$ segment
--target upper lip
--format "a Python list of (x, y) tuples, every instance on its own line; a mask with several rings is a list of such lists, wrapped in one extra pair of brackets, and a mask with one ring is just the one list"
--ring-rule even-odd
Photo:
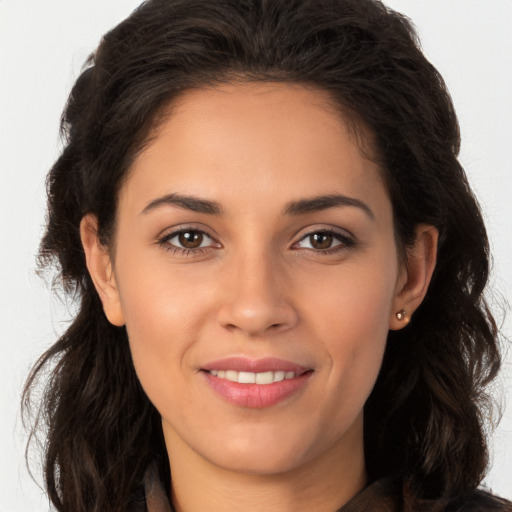
[(298, 364), (291, 361), (278, 358), (271, 358), (253, 359), (236, 356), (224, 358), (210, 362), (201, 368), (206, 371), (219, 370), (233, 370), (241, 372), (245, 372), (260, 373), (272, 371), (291, 371), (297, 374), (302, 374), (311, 369)]

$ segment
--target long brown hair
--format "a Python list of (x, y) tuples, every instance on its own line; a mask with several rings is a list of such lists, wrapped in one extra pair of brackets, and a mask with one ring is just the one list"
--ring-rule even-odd
[(44, 393), (34, 427), (47, 426), (44, 469), (47, 491), (54, 506), (61, 512), (121, 512), (143, 498), (142, 485), (145, 470), (156, 463), (164, 486), (171, 480), (158, 414), (141, 389), (132, 364), (125, 329), (109, 325), (87, 270), (79, 235), (79, 222), (87, 212), (97, 215), (101, 240), (108, 245), (114, 232), (118, 192), (134, 158), (143, 147), (163, 108), (188, 89), (228, 81), (274, 81), (309, 84), (326, 91), (345, 114), (352, 113), (356, 127), (360, 119), (372, 133), (373, 153), (382, 165), (393, 206), (397, 244), (401, 249), (412, 243), (417, 223), (434, 224), (440, 231), (438, 262), (428, 294), (407, 329), (390, 333), (380, 377), (365, 407), (365, 446), (367, 470), (371, 481), (392, 474), (402, 475), (406, 498), (412, 507), (426, 499), (440, 506), (476, 490), (488, 465), (484, 421), (488, 398), (484, 390), (500, 368), (496, 325), (483, 297), (489, 269), (488, 243), (481, 214), (458, 159), (460, 136), (455, 112), (442, 78), (422, 54), (409, 20), (373, 0), (149, 0), (105, 37), (74, 86), (62, 118), (65, 148), (48, 175), (48, 226), (40, 247), (41, 266), (57, 263), (64, 289), (79, 299), (79, 312), (67, 332), (39, 359), (28, 380), (23, 398), (29, 414), (32, 391), (44, 381)]

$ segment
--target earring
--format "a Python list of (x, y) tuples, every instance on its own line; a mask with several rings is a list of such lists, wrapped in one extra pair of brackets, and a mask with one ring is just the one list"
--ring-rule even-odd
[(404, 309), (402, 309), (396, 313), (396, 317), (399, 321), (403, 321), (407, 323), (409, 322), (409, 319)]

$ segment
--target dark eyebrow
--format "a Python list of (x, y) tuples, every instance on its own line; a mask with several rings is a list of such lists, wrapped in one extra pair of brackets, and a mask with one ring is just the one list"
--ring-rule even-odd
[(286, 215), (298, 215), (306, 213), (319, 211), (340, 206), (347, 206), (360, 208), (373, 220), (375, 220), (375, 216), (371, 209), (361, 200), (338, 194), (328, 194), (330, 195), (317, 196), (310, 198), (306, 198), (288, 203), (284, 210)]
[(166, 205), (173, 205), (185, 209), (200, 213), (215, 215), (219, 215), (223, 213), (222, 208), (218, 202), (197, 198), (192, 196), (188, 196), (171, 193), (151, 201), (140, 213), (147, 213), (159, 207)]

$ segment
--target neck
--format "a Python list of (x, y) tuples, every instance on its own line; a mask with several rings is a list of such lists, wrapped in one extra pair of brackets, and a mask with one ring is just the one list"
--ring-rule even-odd
[(192, 512), (200, 510), (214, 510), (218, 512), (231, 512), (235, 511), (254, 512), (264, 510), (268, 512), (304, 512), (314, 510), (318, 512), (334, 512), (346, 503), (366, 485), (361, 419), (361, 428), (355, 428), (336, 446), (299, 467), (281, 473), (265, 474), (258, 474), (235, 471), (217, 466), (206, 460), (181, 441), (175, 432), (166, 432), (166, 441), (171, 467), (173, 501), (176, 512)]

